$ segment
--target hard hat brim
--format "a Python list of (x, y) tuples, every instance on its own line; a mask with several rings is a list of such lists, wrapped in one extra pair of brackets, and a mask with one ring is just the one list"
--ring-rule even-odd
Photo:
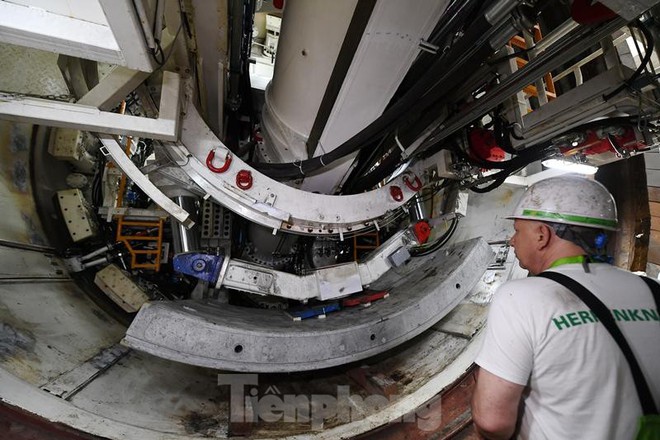
[(513, 220), (518, 219), (565, 224), (614, 231), (618, 230), (617, 226), (617, 222), (609, 219), (604, 219), (574, 215), (561, 214), (542, 211), (524, 210), (522, 214), (518, 215), (511, 215), (504, 218)]

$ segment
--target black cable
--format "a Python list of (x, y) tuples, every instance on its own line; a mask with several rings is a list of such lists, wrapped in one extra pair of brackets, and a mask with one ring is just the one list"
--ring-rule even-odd
[[(455, 183), (456, 181), (448, 179), (443, 179), (442, 183), (438, 185), (436, 184), (432, 189), (433, 191), (429, 194), (425, 194), (420, 200), (420, 202), (424, 203), (430, 200), (432, 204), (430, 212), (432, 213), (433, 204), (433, 200), (436, 194), (442, 190), (448, 187), (451, 183)], [(410, 199), (413, 200), (415, 199)]]
[[(323, 167), (358, 150), (373, 139), (381, 136), (404, 118), (423, 112), (426, 108), (451, 91), (452, 86), (464, 80), (465, 66), (484, 58), (487, 52), (492, 52), (492, 48), (487, 44), (492, 33), (498, 30), (498, 26), (491, 25), (482, 15), (469, 30), (465, 37), (461, 39), (466, 44), (457, 45), (434, 62), (432, 66), (419, 82), (415, 83), (405, 95), (388, 109), (377, 119), (339, 147), (329, 153), (299, 162), (274, 164), (254, 164), (255, 169), (273, 178), (298, 178)], [(448, 67), (447, 59), (453, 60)]]
[(363, 178), (377, 168), (376, 164), (384, 158), (385, 158), (388, 152), (384, 147), (385, 142), (392, 135), (385, 135), (372, 147), (362, 148), (359, 152), (356, 159), (355, 165), (342, 185), (338, 194), (354, 194), (354, 187), (359, 186)]
[(653, 36), (649, 30), (641, 21), (637, 20), (634, 25), (636, 27), (641, 31), (645, 38), (647, 43), (647, 49), (639, 67), (635, 71), (628, 80), (627, 80), (613, 91), (608, 94), (603, 96), (603, 99), (607, 101), (631, 85), (641, 74), (646, 68), (651, 59), (654, 48), (654, 40)]
[(393, 146), (386, 157), (382, 156), (379, 166), (365, 174), (355, 179), (355, 182), (349, 187), (342, 191), (342, 194), (356, 194), (370, 189), (376, 186), (380, 182), (388, 178), (399, 163), (401, 156), (401, 150)]
[(510, 170), (503, 170), (490, 177), (495, 177), (491, 184), (485, 187), (478, 187), (474, 186), (469, 188), (472, 192), (483, 194), (491, 191), (501, 186), (508, 177), (522, 168)]
[(165, 55), (164, 55), (160, 41), (156, 41), (156, 45), (157, 47), (149, 51), (152, 57), (159, 67), (163, 66), (165, 62)]
[(508, 127), (508, 121), (505, 121), (503, 117), (500, 113), (503, 106), (502, 104), (495, 109), (493, 116), (493, 132), (497, 145), (506, 152), (512, 155), (518, 155), (518, 150), (514, 149), (512, 144)]
[[(390, 146), (389, 155), (383, 159), (379, 159), (380, 163), (377, 169), (371, 171), (366, 175), (360, 177), (354, 185), (347, 187), (350, 194), (358, 193), (372, 187), (389, 176), (399, 164), (401, 155), (401, 150), (396, 146)], [(416, 107), (427, 109), (430, 103), (434, 102), (439, 95), (428, 93), (419, 101)], [(411, 109), (410, 113), (415, 112)]]
[(488, 66), (489, 65), (494, 65), (500, 63), (500, 62), (509, 60), (513, 58), (516, 58), (522, 55), (526, 54), (532, 50), (536, 48), (533, 45), (532, 47), (520, 50), (511, 54), (506, 55), (487, 61)]
[(97, 163), (97, 169), (94, 176), (92, 183), (92, 203), (95, 208), (97, 208), (101, 206), (103, 202), (103, 196), (102, 185), (103, 175), (105, 168), (106, 160), (105, 156), (101, 153), (99, 153), (99, 157)]
[(489, 2), (485, 2), (482, 0), (454, 0), (447, 7), (429, 37), (428, 42), (439, 47), (438, 53), (433, 54), (428, 52), (423, 52), (419, 55), (402, 81), (389, 105), (391, 105), (408, 91), (420, 77), (428, 70), (432, 63), (437, 57), (441, 57), (453, 44), (457, 35), (464, 28), (466, 23), (472, 22), (472, 16), (476, 13), (479, 6), (487, 6)]
[(436, 251), (446, 244), (456, 231), (458, 224), (458, 217), (454, 217), (447, 231), (433, 243), (431, 244), (429, 248), (425, 248), (424, 250), (420, 250), (421, 246), (413, 248), (410, 251), (411, 256), (415, 257), (419, 257), (423, 256), (428, 255)]
[(580, 52), (585, 44), (591, 44), (596, 41), (600, 41), (604, 36), (609, 35), (623, 25), (623, 19), (619, 17), (597, 26), (581, 26), (575, 29), (545, 50), (543, 54), (532, 61), (526, 67), (503, 79), (498, 86), (474, 103), (470, 105), (434, 131), (429, 138), (420, 148), (422, 150), (433, 146), (462, 129), (471, 122), (475, 121), (520, 90), (521, 85), (527, 84), (551, 70), (557, 61), (557, 56), (570, 57)]

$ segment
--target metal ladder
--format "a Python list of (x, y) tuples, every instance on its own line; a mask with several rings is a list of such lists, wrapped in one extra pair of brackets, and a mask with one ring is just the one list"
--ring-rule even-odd
[[(551, 73), (547, 73), (542, 79), (536, 81), (535, 85), (528, 85), (522, 91), (528, 96), (538, 97), (540, 106), (557, 97), (553, 79)], [(510, 45), (517, 47), (523, 50), (528, 50), (541, 41), (543, 38), (539, 25), (538, 24), (533, 27), (533, 35), (526, 33), (522, 36), (518, 35), (514, 36), (509, 42)], [(519, 69), (525, 66), (529, 61), (517, 56), (515, 60)], [(533, 58), (530, 53), (530, 60)]]
[[(163, 218), (156, 221), (126, 220), (123, 215), (118, 217), (116, 240), (123, 242), (131, 256), (131, 269), (142, 268), (149, 269), (159, 272), (161, 261), (163, 230)], [(140, 249), (136, 249), (136, 245), (141, 242), (155, 242), (155, 248)], [(125, 226), (131, 228), (134, 232), (125, 233), (124, 230)], [(154, 256), (150, 260), (149, 256)]]
[[(358, 249), (365, 250), (372, 250), (378, 248), (380, 245), (380, 239), (378, 231), (373, 231), (375, 232), (370, 232), (358, 235), (353, 235), (353, 253), (354, 261), (358, 261)], [(358, 238), (362, 237), (375, 237), (375, 245), (369, 244), (358, 244)]]
[[(131, 269), (151, 269), (158, 272), (160, 269), (162, 249), (163, 227), (163, 219), (153, 220), (127, 220), (124, 215), (116, 215), (117, 221), (116, 241), (121, 242), (125, 245), (131, 257)], [(127, 178), (126, 174), (122, 172), (119, 184), (116, 206), (119, 208), (123, 207), (123, 202), (124, 194), (126, 190)], [(136, 248), (139, 242), (146, 243), (155, 241), (155, 248), (140, 249)], [(128, 156), (130, 153), (131, 137), (127, 137), (125, 151)], [(131, 232), (124, 232), (125, 227), (129, 227)]]

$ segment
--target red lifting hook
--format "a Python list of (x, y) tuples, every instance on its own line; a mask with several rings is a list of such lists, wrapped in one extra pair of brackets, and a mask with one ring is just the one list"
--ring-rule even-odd
[(420, 179), (414, 174), (411, 174), (414, 178), (412, 182), (410, 180), (408, 175), (407, 174), (403, 176), (403, 180), (407, 187), (411, 190), (416, 192), (420, 190), (422, 188), (422, 184)]
[(213, 162), (215, 155), (215, 150), (212, 149), (209, 153), (206, 159), (206, 164), (208, 168), (212, 171), (216, 173), (223, 173), (229, 169), (232, 159), (231, 153), (227, 152), (225, 158), (225, 162), (220, 168), (213, 166)]

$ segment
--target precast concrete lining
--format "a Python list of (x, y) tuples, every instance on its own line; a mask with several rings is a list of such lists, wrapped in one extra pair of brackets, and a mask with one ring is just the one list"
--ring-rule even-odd
[(129, 328), (123, 342), (130, 347), (161, 357), (184, 363), (211, 368), (257, 372), (288, 372), (321, 369), (360, 360), (392, 348), (414, 337), (431, 326), (448, 313), (470, 292), (485, 270), (492, 256), (490, 246), (482, 239), (473, 239), (416, 259), (414, 263), (390, 277), (389, 297), (373, 303), (369, 308), (349, 308), (327, 316), (324, 320), (314, 319), (295, 321), (283, 311), (250, 309), (205, 301), (154, 302), (142, 308)]

